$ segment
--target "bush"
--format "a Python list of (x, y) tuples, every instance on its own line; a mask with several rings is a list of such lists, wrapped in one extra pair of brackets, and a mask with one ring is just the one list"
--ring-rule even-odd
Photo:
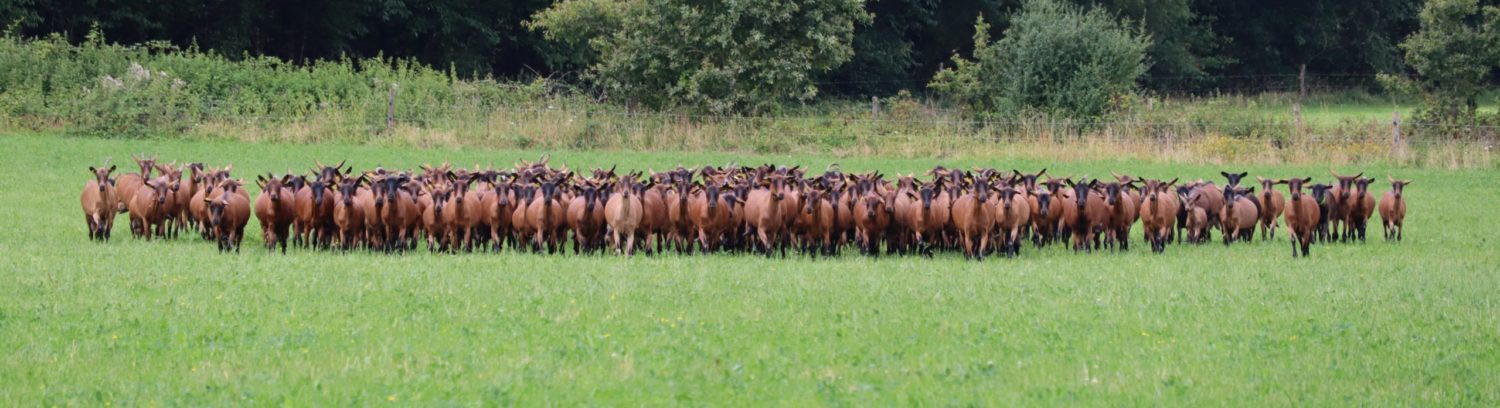
[[(807, 101), (818, 93), (812, 79), (849, 60), (853, 52), (850, 44), (855, 23), (869, 20), (859, 0), (641, 0), (621, 9), (601, 6), (600, 1), (576, 0), (561, 3), (535, 17), (533, 25), (546, 31), (547, 37), (571, 43), (581, 41), (574, 31), (585, 30), (595, 36), (589, 40), (599, 59), (590, 68), (590, 78), (602, 86), (613, 98), (658, 109), (684, 105), (711, 114), (762, 113), (773, 110), (785, 101)], [(597, 25), (618, 22), (618, 31), (597, 30)], [(579, 23), (598, 20), (598, 24)]]
[(1444, 124), (1473, 124), (1476, 117), (1479, 100), (1500, 64), (1500, 7), (1479, 5), (1476, 0), (1428, 0), (1419, 14), (1421, 29), (1402, 42), (1400, 46), (1405, 52), (1406, 62), (1416, 74), (1413, 78), (1394, 75), (1381, 75), (1380, 80), (1391, 90), (1419, 97), (1424, 106), (1414, 119), (1421, 122)]
[(1092, 7), (1087, 10), (1053, 0), (1029, 0), (1012, 19), (1001, 40), (992, 44), (987, 37), (988, 26), (981, 18), (976, 25), (975, 48), (972, 61), (956, 55), (952, 58), (955, 66), (938, 72), (930, 86), (936, 91), (977, 112), (1013, 116), (1024, 114), (1040, 114), (1078, 119), (1102, 117), (1137, 90), (1137, 80), (1147, 71), (1146, 51), (1152, 40), (1137, 27), (1118, 21), (1100, 8)]

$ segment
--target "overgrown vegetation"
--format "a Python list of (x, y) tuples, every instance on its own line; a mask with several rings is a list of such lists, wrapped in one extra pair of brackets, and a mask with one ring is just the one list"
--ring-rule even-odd
[[(786, 107), (777, 113), (753, 116), (717, 116), (677, 110), (635, 111), (595, 100), (593, 94), (544, 80), (522, 83), (467, 79), (406, 60), (381, 59), (332, 61), (303, 66), (266, 56), (237, 62), (209, 53), (163, 45), (127, 46), (106, 43), (98, 37), (74, 46), (57, 37), (29, 40), (11, 36), (0, 38), (0, 129), (21, 129), (115, 138), (184, 138), (296, 143), (330, 142), (411, 147), (479, 147), (513, 149), (588, 149), (654, 151), (720, 151), (770, 153), (817, 151), (839, 156), (882, 155), (945, 157), (971, 152), (1048, 154), (1073, 160), (1121, 156), (1160, 161), (1209, 163), (1235, 160), (1262, 163), (1377, 162), (1446, 167), (1492, 167), (1493, 127), (1457, 139), (1419, 135), (1391, 144), (1390, 100), (1356, 93), (1345, 96), (1313, 96), (1305, 101), (1306, 120), (1299, 126), (1290, 114), (1294, 96), (1270, 94), (1255, 97), (1141, 98), (1107, 118), (1086, 119), (1040, 116), (976, 120), (941, 101), (905, 94), (877, 100), (878, 110), (872, 115), (870, 103), (833, 100)], [(1374, 110), (1351, 114), (1337, 109), (1344, 104)], [(1422, 129), (1420, 124), (1405, 124), (1407, 130)], [(394, 93), (394, 116), (388, 103)]]

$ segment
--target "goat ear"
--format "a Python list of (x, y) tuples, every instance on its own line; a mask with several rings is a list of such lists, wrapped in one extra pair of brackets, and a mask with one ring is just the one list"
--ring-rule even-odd
[(1404, 186), (1408, 186), (1412, 184), (1414, 182), (1411, 180), (1402, 180), (1403, 187)]
[(1038, 177), (1039, 177), (1045, 174), (1047, 170), (1047, 168), (1044, 168), (1035, 175)]
[(117, 166), (112, 164), (107, 172), (108, 173), (113, 173), (117, 168)]
[(1222, 171), (1221, 170), (1220, 174), (1225, 177), (1228, 178), (1230, 177), (1229, 173)]
[(1171, 186), (1178, 182), (1178, 178), (1175, 178), (1173, 179), (1164, 185), (1165, 186)]
[(94, 166), (89, 166), (88, 169), (90, 173), (95, 174), (98, 172)]
[(1312, 178), (1310, 177), (1306, 177), (1308, 178), (1303, 178), (1303, 183), (1310, 183), (1312, 182)]
[(1239, 173), (1238, 177), (1242, 178), (1247, 176), (1248, 174), (1248, 172), (1242, 172), (1240, 173)]

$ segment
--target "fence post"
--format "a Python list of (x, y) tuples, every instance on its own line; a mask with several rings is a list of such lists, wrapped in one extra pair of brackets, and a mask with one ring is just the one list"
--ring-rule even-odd
[(1306, 71), (1306, 64), (1300, 64), (1298, 79), (1299, 83), (1299, 92), (1298, 103), (1300, 104), (1306, 95), (1305, 77)]
[(878, 97), (872, 95), (871, 100), (871, 118), (874, 119), (879, 118), (880, 110)]
[(1392, 129), (1392, 149), (1399, 152), (1401, 149), (1401, 140), (1402, 138), (1400, 126), (1401, 122), (1399, 110), (1393, 110)]
[(1303, 124), (1301, 110), (1306, 94), (1305, 78), (1306, 68), (1306, 64), (1301, 64), (1299, 68), (1298, 80), (1299, 86), (1299, 93), (1293, 105), (1293, 111), (1294, 121), (1297, 127), (1298, 133), (1300, 134), (1303, 128)]
[(394, 108), (396, 96), (396, 87), (393, 83), (388, 92), (388, 99), (386, 127), (386, 132), (389, 134), (393, 129), (395, 121), (395, 108)]

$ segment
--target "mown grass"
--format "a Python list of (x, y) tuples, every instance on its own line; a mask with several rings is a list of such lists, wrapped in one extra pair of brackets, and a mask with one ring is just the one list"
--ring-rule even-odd
[[(1081, 255), (1058, 248), (1024, 250), (1021, 259), (966, 263), (960, 257), (809, 260), (740, 256), (652, 257), (493, 255), (266, 254), (252, 231), (241, 255), (219, 255), (209, 242), (133, 242), (122, 225), (108, 244), (87, 242), (76, 198), (89, 166), (111, 156), (119, 164), (131, 153), (155, 153), (166, 159), (234, 162), (237, 174), (304, 168), (315, 159), (407, 167), (426, 162), (507, 164), (536, 152), (170, 141), (123, 141), (12, 133), (0, 137), (0, 216), (8, 222), (0, 234), (0, 350), (0, 396), (27, 405), (569, 405), (585, 403), (612, 405), (1324, 405), (1496, 405), (1500, 400), (1500, 310), (1495, 231), (1493, 172), (1363, 167), (1368, 175), (1413, 178), (1406, 242), (1361, 244), (1316, 246), (1311, 259), (1292, 260), (1285, 240), (1238, 245), (1172, 246), (1164, 256), (1141, 251)], [(1049, 168), (1049, 174), (1104, 175), (1111, 169), (1153, 177), (1217, 175), (1219, 167), (1114, 161), (1053, 162), (1041, 157), (922, 159), (897, 158), (556, 151), (552, 160), (577, 168), (611, 163), (661, 169), (675, 164), (779, 162), (820, 168), (837, 159), (845, 169), (919, 172), (933, 165)], [(1255, 174), (1327, 176), (1323, 167), (1235, 166)]]

